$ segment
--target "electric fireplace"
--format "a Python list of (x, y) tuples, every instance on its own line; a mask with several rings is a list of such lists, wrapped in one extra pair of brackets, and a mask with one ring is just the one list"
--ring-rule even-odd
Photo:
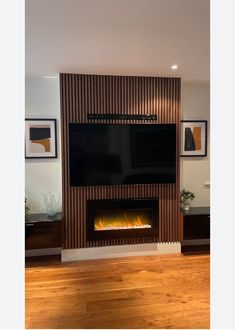
[(87, 200), (87, 237), (88, 241), (97, 240), (121, 238), (158, 236), (158, 224), (159, 220), (158, 213), (158, 199), (122, 199), (100, 200)]

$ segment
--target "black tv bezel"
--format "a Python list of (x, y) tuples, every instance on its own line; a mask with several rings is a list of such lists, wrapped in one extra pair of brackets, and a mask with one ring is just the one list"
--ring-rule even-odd
[[(125, 186), (146, 185), (152, 184), (159, 185), (172, 184), (176, 184), (177, 176), (177, 137), (176, 135), (177, 131), (177, 127), (176, 123), (99, 123), (101, 122), (93, 123), (68, 122), (68, 127), (68, 159), (69, 181), (69, 186), (72, 187), (98, 187)], [(138, 183), (134, 183), (104, 184), (89, 184), (87, 185), (83, 184), (76, 185), (78, 184), (73, 184), (71, 183), (70, 162), (70, 126), (72, 126), (73, 125), (85, 126), (95, 125), (99, 125), (97, 126), (104, 125), (111, 126), (126, 125), (131, 126), (131, 125), (135, 126), (139, 125), (141, 126), (143, 125), (148, 126), (146, 125), (153, 126), (174, 126), (175, 128), (175, 170), (174, 181), (168, 182), (167, 181), (161, 182), (155, 182), (149, 183), (151, 182), (142, 183), (144, 182)]]

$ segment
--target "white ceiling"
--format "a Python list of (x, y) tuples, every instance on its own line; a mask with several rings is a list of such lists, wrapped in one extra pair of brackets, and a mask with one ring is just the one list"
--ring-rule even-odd
[[(26, 0), (26, 76), (41, 76), (59, 73), (59, 72), (76, 73), (163, 76), (178, 76), (187, 81), (209, 81), (210, 39), (210, 17), (209, 0)], [(171, 70), (171, 64), (178, 64), (179, 68), (176, 73)]]

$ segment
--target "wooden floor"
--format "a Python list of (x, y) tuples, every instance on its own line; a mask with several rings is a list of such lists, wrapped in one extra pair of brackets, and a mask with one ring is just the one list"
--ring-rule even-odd
[(209, 255), (185, 255), (170, 255), (150, 257), (135, 257), (66, 263), (62, 264), (58, 261), (46, 264), (42, 262), (38, 264), (31, 263), (27, 264), (26, 273), (26, 328), (66, 328), (71, 329), (78, 328), (120, 328), (157, 328), (164, 329), (169, 328), (182, 329), (209, 328), (210, 311), (210, 280), (209, 275), (210, 259)]

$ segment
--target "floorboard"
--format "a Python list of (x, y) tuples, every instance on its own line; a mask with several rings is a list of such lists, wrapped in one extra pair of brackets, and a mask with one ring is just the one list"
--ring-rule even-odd
[(175, 329), (205, 329), (210, 327), (210, 255), (185, 255), (179, 254), (175, 255), (136, 257), (83, 261), (77, 262), (61, 263), (56, 260), (33, 262), (26, 262), (26, 328), (55, 329), (132, 329), (136, 328)]

